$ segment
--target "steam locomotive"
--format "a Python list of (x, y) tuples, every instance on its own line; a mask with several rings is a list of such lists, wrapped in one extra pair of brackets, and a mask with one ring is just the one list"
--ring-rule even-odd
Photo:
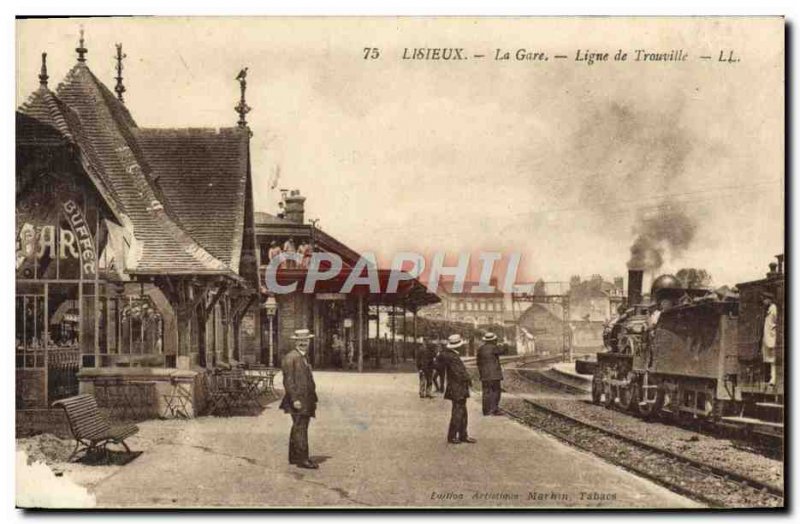
[(628, 284), (628, 308), (606, 326), (603, 337), (606, 351), (598, 353), (592, 385), (592, 398), (595, 403), (635, 413), (644, 418), (681, 419), (690, 418), (743, 427), (749, 431), (783, 437), (784, 393), (784, 344), (785, 280), (783, 255), (778, 255), (763, 279), (738, 284), (734, 290), (714, 291), (684, 288), (678, 279), (670, 275), (662, 275), (653, 281), (648, 304), (642, 301), (642, 270), (630, 270)]

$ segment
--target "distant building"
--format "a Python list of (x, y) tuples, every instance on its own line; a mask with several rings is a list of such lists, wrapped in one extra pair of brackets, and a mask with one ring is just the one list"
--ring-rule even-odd
[(540, 304), (534, 303), (523, 312), (517, 322), (519, 334), (517, 338), (523, 341), (533, 336), (533, 346), (537, 355), (557, 355), (563, 352), (564, 336), (563, 307), (557, 304)]
[[(624, 300), (623, 278), (615, 278), (613, 282), (606, 281), (599, 275), (593, 275), (585, 281), (579, 276), (573, 276), (569, 282), (545, 282), (540, 280), (534, 284), (533, 296), (536, 302), (524, 304), (517, 322), (520, 332), (532, 335), (537, 354), (560, 354), (568, 340), (575, 354), (594, 352), (602, 347), (602, 334), (604, 323), (616, 314), (617, 308)], [(566, 316), (564, 306), (568, 307)]]
[[(489, 293), (480, 293), (472, 290), (480, 284), (476, 282), (465, 282), (462, 291), (454, 293), (452, 281), (440, 281), (437, 293), (441, 300), (441, 304), (428, 307), (420, 311), (420, 315), (429, 318), (469, 323), (476, 326), (491, 325), (503, 325), (508, 313), (503, 292), (499, 290)], [(496, 287), (497, 281), (492, 278), (490, 285)]]

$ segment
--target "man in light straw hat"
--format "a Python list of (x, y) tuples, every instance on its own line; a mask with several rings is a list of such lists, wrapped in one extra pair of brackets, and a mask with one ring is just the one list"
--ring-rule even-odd
[(475, 443), (476, 439), (469, 438), (467, 430), (468, 419), (466, 405), (466, 400), (470, 395), (469, 390), (471, 383), (471, 379), (463, 363), (457, 350), (466, 343), (458, 333), (450, 336), (444, 350), (436, 358), (436, 362), (446, 369), (447, 382), (444, 397), (452, 402), (451, 420), (449, 426), (447, 439), (450, 444), (467, 443)]
[(292, 416), (293, 423), (290, 435), (289, 448), (289, 463), (305, 469), (317, 469), (318, 465), (309, 459), (308, 430), (310, 418), (315, 416), (315, 410), (318, 399), (316, 393), (315, 384), (311, 367), (306, 357), (313, 336), (308, 329), (295, 330), (291, 339), (295, 341), (295, 349), (287, 353), (282, 360), (282, 369), (285, 394), (279, 407)]
[(506, 352), (505, 348), (502, 348), (497, 345), (498, 336), (491, 332), (486, 332), (482, 338), (484, 343), (480, 348), (477, 355), (477, 362), (482, 388), (482, 401), (483, 415), (502, 415), (499, 410), (499, 405), (501, 394), (501, 382), (503, 378), (499, 355)]

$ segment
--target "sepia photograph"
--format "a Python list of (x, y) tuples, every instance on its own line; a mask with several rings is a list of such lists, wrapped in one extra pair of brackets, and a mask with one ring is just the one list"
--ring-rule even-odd
[(34, 18), (15, 19), (15, 309), (5, 334), (15, 344), (15, 506), (20, 509), (493, 510), (786, 510), (786, 310), (786, 21), (782, 16), (692, 17), (159, 16)]

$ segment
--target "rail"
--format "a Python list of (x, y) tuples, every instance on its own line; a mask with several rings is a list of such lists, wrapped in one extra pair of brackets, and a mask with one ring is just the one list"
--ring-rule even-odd
[[(562, 362), (564, 360), (562, 355), (551, 355), (547, 356), (533, 355), (508, 355), (508, 356), (499, 356), (501, 364), (515, 363), (519, 363), (524, 366), (537, 364), (537, 365)], [(469, 356), (467, 357), (462, 357), (462, 361), (467, 365), (474, 365), (477, 357), (473, 356)]]
[[(508, 416), (524, 424), (538, 428), (574, 446), (600, 456), (613, 463), (660, 484), (675, 492), (715, 507), (731, 507), (730, 500), (744, 500), (754, 507), (783, 507), (784, 493), (781, 487), (723, 468), (703, 463), (689, 457), (649, 444), (642, 442), (608, 429), (591, 424), (537, 403), (533, 400), (516, 396), (541, 417), (534, 423), (531, 416), (502, 409)], [(652, 461), (636, 460), (637, 450), (639, 455), (656, 455), (667, 461), (660, 472), (648, 470)], [(604, 437), (621, 443), (629, 449), (615, 458), (612, 450), (597, 437)], [(572, 434), (571, 429), (577, 429), (579, 435)], [(715, 489), (716, 494), (706, 492)]]

